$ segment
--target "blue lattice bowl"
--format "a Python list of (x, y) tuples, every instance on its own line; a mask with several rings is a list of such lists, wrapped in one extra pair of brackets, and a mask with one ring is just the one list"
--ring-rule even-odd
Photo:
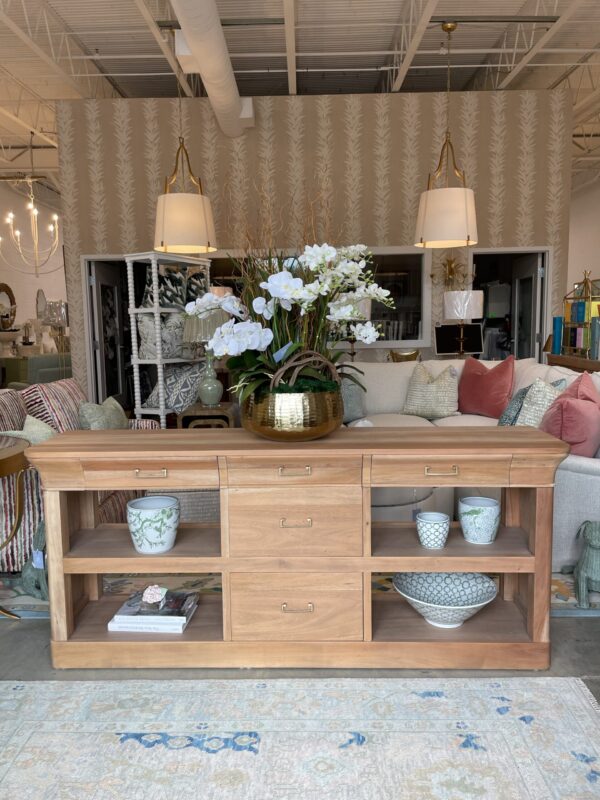
[(497, 587), (493, 580), (484, 574), (474, 573), (418, 573), (398, 573), (394, 575), (393, 582), (394, 587), (408, 602), (431, 625), (443, 628), (456, 628), (495, 598), (497, 593)]

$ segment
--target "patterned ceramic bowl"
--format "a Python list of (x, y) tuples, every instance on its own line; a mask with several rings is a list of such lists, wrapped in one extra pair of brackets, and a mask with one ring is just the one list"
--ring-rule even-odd
[(467, 497), (459, 500), (458, 515), (464, 537), (469, 542), (475, 544), (491, 544), (495, 539), (499, 528), (500, 518), (500, 505), (498, 501), (492, 498), (480, 497)]
[(431, 549), (438, 549), (443, 548), (448, 537), (450, 526), (450, 519), (447, 514), (435, 512), (420, 512), (416, 517), (416, 524), (418, 536), (422, 546)]
[(412, 607), (422, 615), (429, 624), (443, 628), (456, 628), (495, 598), (497, 593), (497, 587), (493, 580), (484, 574), (474, 573), (398, 573), (394, 575), (393, 582), (394, 587), (408, 602)]
[(127, 503), (127, 520), (133, 544), (137, 552), (144, 554), (159, 554), (169, 551), (174, 545), (178, 527), (180, 515), (179, 501), (176, 497), (159, 495), (153, 495), (132, 500)]

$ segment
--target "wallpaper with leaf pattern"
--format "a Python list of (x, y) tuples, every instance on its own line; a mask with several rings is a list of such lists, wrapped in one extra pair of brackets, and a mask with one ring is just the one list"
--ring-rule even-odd
[[(256, 125), (239, 138), (230, 140), (220, 132), (207, 98), (183, 99), (181, 119), (193, 167), (201, 174), (205, 192), (213, 202), (218, 246), (223, 249), (273, 245), (295, 247), (309, 241), (364, 242), (371, 246), (412, 244), (419, 195), (437, 160), (445, 129), (446, 101), (444, 93), (404, 94), (255, 97)], [(152, 248), (155, 200), (172, 168), (179, 131), (177, 99), (61, 101), (57, 106), (68, 296), (72, 329), (73, 372), (83, 385), (86, 381), (80, 256), (84, 254), (116, 254), (145, 251)], [(529, 91), (453, 93), (451, 105), (453, 140), (469, 184), (476, 192), (480, 246), (550, 246), (554, 247), (553, 306), (558, 309), (566, 284), (570, 174), (570, 99), (563, 90), (548, 92)], [(441, 291), (433, 293), (433, 321), (441, 314)], [(434, 252), (434, 269), (445, 253)]]

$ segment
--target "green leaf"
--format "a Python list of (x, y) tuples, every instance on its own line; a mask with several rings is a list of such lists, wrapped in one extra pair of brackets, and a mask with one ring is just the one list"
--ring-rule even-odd
[(263, 377), (253, 381), (245, 386), (242, 390), (239, 396), (239, 402), (242, 403), (257, 389), (262, 385), (268, 382), (268, 377)]
[(353, 383), (358, 386), (364, 391), (366, 392), (366, 387), (353, 375), (348, 374), (343, 376), (344, 380), (347, 380)]

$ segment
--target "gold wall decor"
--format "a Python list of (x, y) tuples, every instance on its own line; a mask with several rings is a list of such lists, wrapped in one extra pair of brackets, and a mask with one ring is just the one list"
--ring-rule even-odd
[[(273, 97), (254, 98), (256, 125), (237, 139), (221, 134), (207, 98), (182, 99), (182, 129), (193, 163), (199, 165), (206, 193), (212, 200), (218, 246), (226, 252), (245, 247), (249, 239), (264, 246), (299, 247), (310, 237), (322, 242), (363, 242), (371, 246), (412, 245), (420, 193), (430, 171), (435, 168), (445, 133), (445, 97), (443, 93)], [(80, 256), (87, 254), (114, 254), (146, 251), (152, 248), (156, 199), (162, 190), (162, 178), (169, 170), (178, 135), (172, 123), (178, 112), (178, 99), (60, 100), (57, 109), (67, 283), (75, 376), (85, 386), (86, 372)], [(453, 93), (453, 140), (476, 195), (479, 247), (552, 246), (553, 253), (552, 305), (558, 314), (566, 287), (570, 175), (571, 102), (567, 92), (558, 90)], [(432, 323), (441, 319), (443, 286), (433, 287)], [(433, 251), (433, 272), (437, 274), (448, 251)], [(459, 249), (454, 255), (466, 264), (467, 254)]]

